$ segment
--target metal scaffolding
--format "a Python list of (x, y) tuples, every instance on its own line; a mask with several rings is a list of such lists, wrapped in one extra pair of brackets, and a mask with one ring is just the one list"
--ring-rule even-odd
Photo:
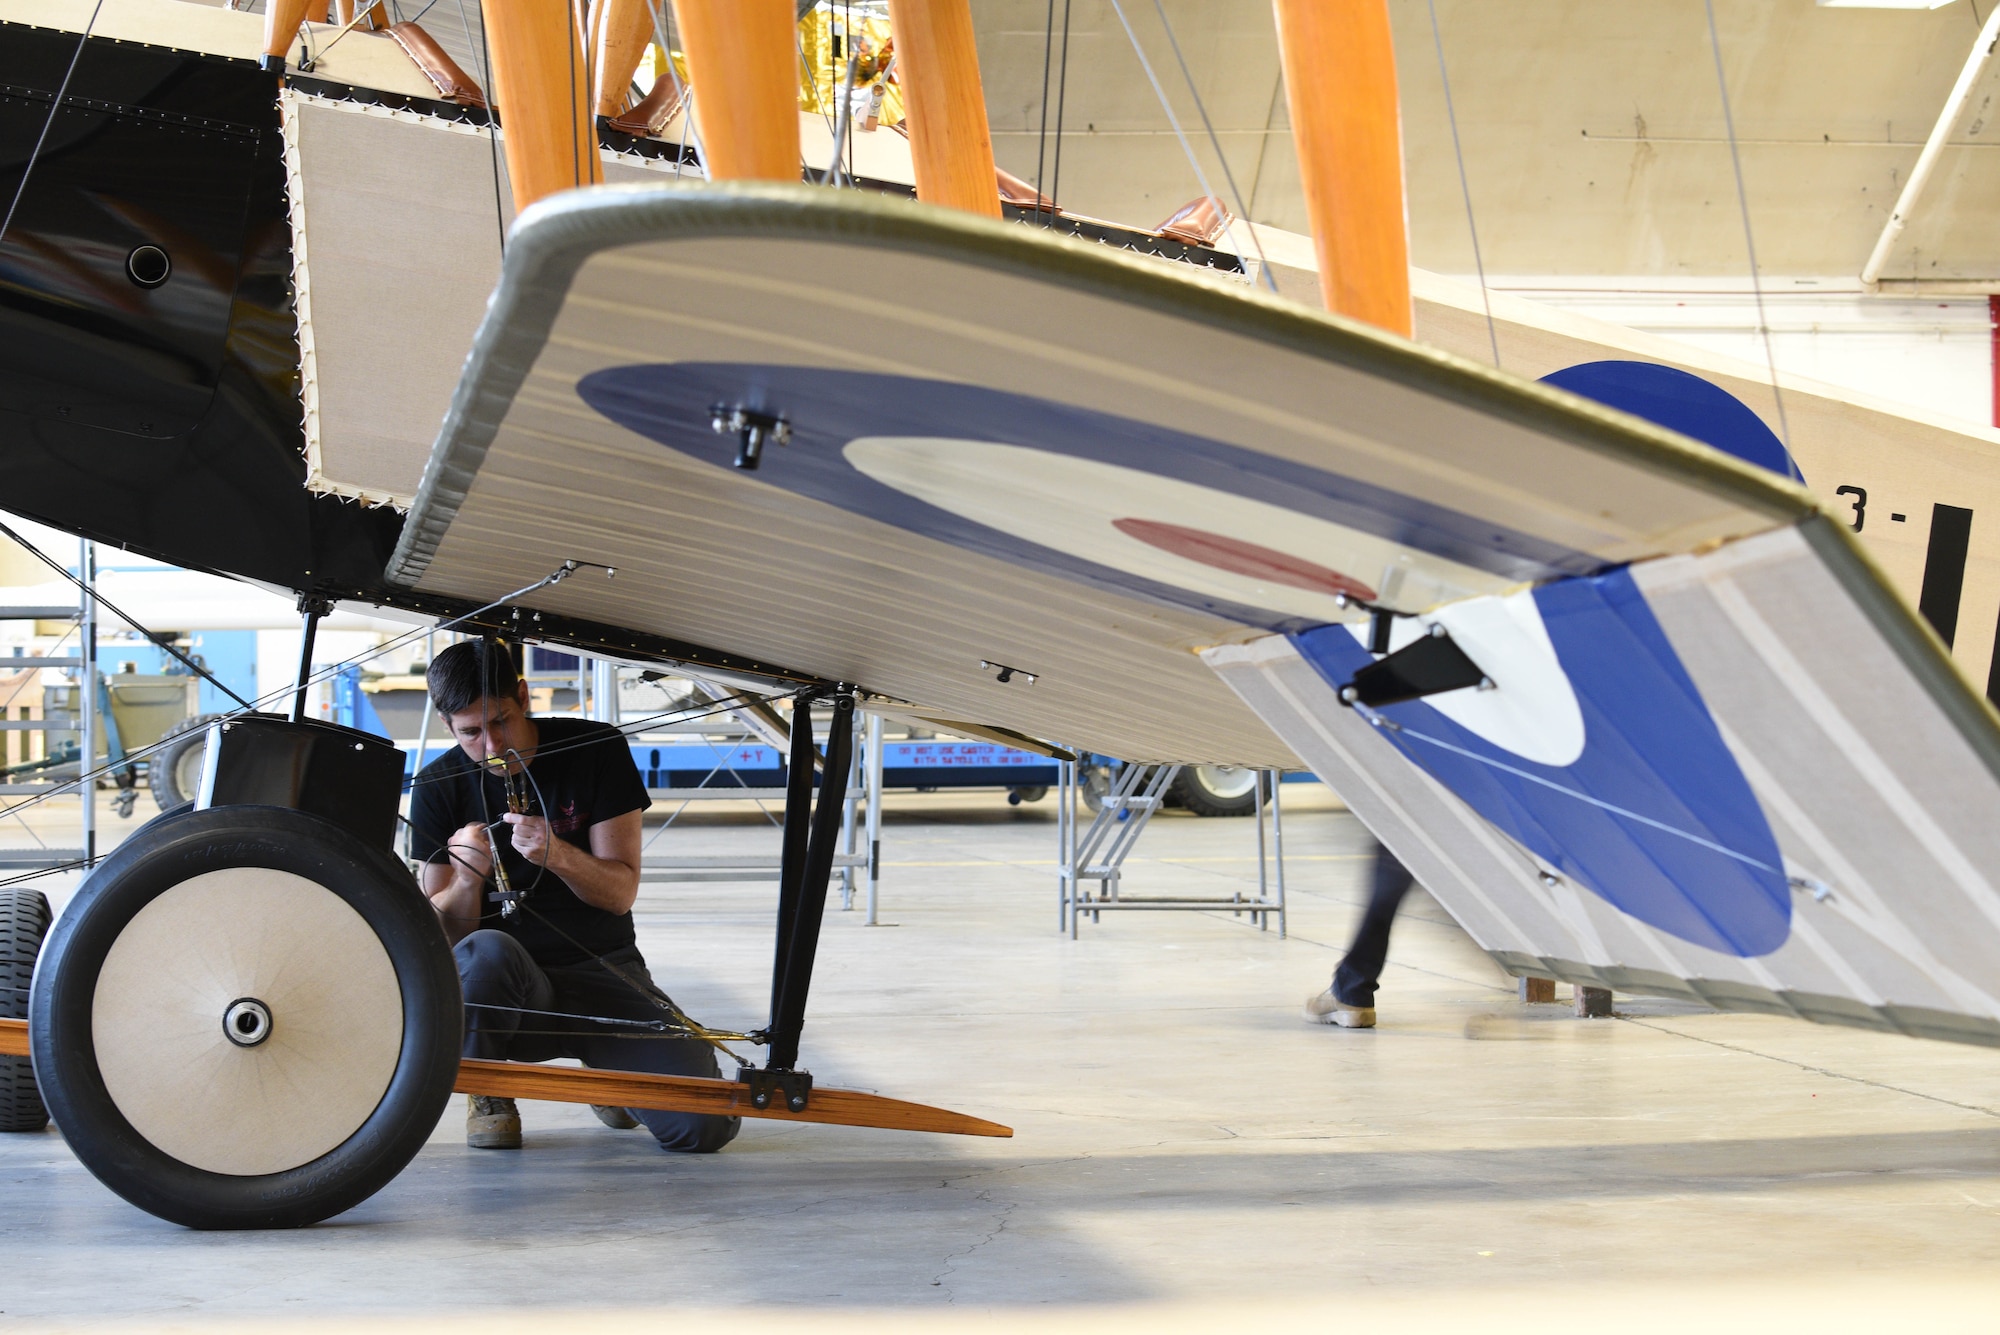
[[(1063, 761), (1058, 791), (1058, 833), (1059, 929), (1076, 938), (1080, 920), (1087, 915), (1094, 924), (1105, 911), (1227, 911), (1238, 916), (1249, 915), (1261, 931), (1268, 929), (1275, 915), (1280, 937), (1287, 932), (1280, 772), (1258, 771), (1256, 786), (1258, 889), (1254, 897), (1237, 892), (1228, 897), (1125, 895), (1122, 891), (1124, 863), (1152, 818), (1165, 803), (1165, 795), (1180, 772), (1181, 765), (1126, 764), (1117, 773), (1088, 827), (1080, 831), (1077, 807), (1083, 798), (1078, 761)], [(1098, 884), (1094, 892), (1083, 888), (1091, 880)], [(1265, 829), (1267, 808), (1270, 816), (1270, 837)]]

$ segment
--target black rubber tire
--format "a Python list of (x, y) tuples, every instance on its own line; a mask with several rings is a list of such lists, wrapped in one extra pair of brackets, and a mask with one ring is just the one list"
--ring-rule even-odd
[[(207, 730), (220, 715), (208, 714), (189, 719), (175, 725), (162, 735), (160, 748), (147, 757), (148, 784), (157, 807), (163, 813), (193, 801), (197, 795), (192, 781), (184, 783), (182, 771), (191, 760), (200, 756), (206, 741)], [(198, 779), (200, 771), (196, 768), (193, 778)]]
[[(21, 888), (0, 888), (0, 1016), (16, 1019), (27, 1018), (30, 986), (35, 964), (52, 920), (48, 902), (40, 891)], [(0, 1058), (0, 1132), (37, 1132), (46, 1126), (50, 1118), (41, 1098), (30, 1058), (6, 1055)]]
[[(77, 1158), (106, 1185), (133, 1204), (160, 1217), (196, 1229), (280, 1228), (307, 1225), (351, 1209), (385, 1185), (415, 1156), (442, 1114), (456, 1079), (463, 1013), (454, 959), (435, 913), (400, 860), (314, 815), (277, 807), (227, 806), (156, 819), (121, 845), (90, 877), (50, 934), (32, 989), (29, 1029), (43, 1096)], [(100, 970), (120, 934), (152, 900), (193, 876), (233, 867), (263, 867), (294, 873), (335, 893), (370, 926), (389, 958), (402, 1000), (401, 1050), (381, 1101), (356, 1131), (324, 1156), (284, 1171), (252, 1176), (208, 1171), (173, 1158), (140, 1135), (114, 1103), (96, 1063), (92, 1010)]]
[(1224, 782), (1225, 777), (1253, 775), (1257, 772), (1229, 767), (1227, 776), (1210, 772), (1221, 767), (1186, 765), (1176, 777), (1171, 790), (1179, 799), (1179, 804), (1197, 815), (1207, 817), (1234, 817), (1252, 814), (1256, 808), (1255, 786)]

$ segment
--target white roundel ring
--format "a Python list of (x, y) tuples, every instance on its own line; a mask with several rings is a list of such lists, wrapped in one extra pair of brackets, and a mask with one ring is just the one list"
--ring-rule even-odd
[(150, 901), (119, 933), (96, 980), (91, 1020), (97, 1067), (114, 1105), (140, 1135), (174, 1159), (209, 1172), (245, 1176), (282, 1172), (312, 1162), (348, 1141), (379, 1106), (397, 1069), (405, 1026), (401, 993), (391, 960), (370, 925), (337, 894), (306, 877), (269, 868), (239, 867), (206, 872), (181, 882)]
[(1288, 616), (1333, 622), (1351, 614), (1343, 595), (1395, 605), (1426, 606), (1446, 598), (1501, 591), (1510, 583), (1505, 578), (1299, 511), (1147, 471), (1025, 446), (947, 438), (870, 436), (853, 439), (842, 450), (849, 464), (872, 480), (939, 509), (1029, 542), (1177, 589)]
[[(1524, 759), (1559, 769), (1576, 763), (1586, 744), (1586, 725), (1576, 693), (1547, 633), (1531, 588), (1504, 596), (1472, 599), (1446, 605), (1420, 618), (1396, 618), (1391, 629), (1390, 650), (1398, 650), (1429, 632), (1431, 623), (1442, 625), (1493, 684), (1487, 688), (1465, 688), (1424, 697), (1424, 703), (1487, 742)], [(1371, 633), (1367, 623), (1350, 623), (1349, 629), (1359, 643), (1367, 644)]]

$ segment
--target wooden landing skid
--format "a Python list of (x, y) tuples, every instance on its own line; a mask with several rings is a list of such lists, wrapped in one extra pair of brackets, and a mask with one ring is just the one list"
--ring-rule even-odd
[(777, 1102), (762, 1110), (751, 1105), (748, 1087), (734, 1080), (675, 1076), (473, 1060), (463, 1060), (456, 1088), (459, 1092), (537, 1100), (594, 1104), (914, 1131), (1009, 1138), (1012, 1128), (957, 1112), (856, 1091), (814, 1086), (806, 1110), (794, 1114)]
[[(1011, 1138), (1010, 1127), (947, 1110), (851, 1090), (814, 1087), (806, 1110), (796, 1114), (776, 1104), (761, 1111), (750, 1104), (748, 1088), (736, 1081), (485, 1061), (464, 1060), (454, 1089), (463, 1093), (547, 1101), (582, 1103), (926, 1132)], [(0, 1056), (30, 1054), (28, 1025), (25, 1020), (0, 1018)]]

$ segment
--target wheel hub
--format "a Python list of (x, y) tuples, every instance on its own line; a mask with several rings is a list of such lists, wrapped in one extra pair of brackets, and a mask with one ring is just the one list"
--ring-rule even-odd
[(223, 1014), (223, 1030), (229, 1041), (237, 1046), (246, 1048), (258, 1046), (270, 1037), (273, 1027), (273, 1019), (269, 1007), (261, 1000), (249, 996), (231, 1002)]

